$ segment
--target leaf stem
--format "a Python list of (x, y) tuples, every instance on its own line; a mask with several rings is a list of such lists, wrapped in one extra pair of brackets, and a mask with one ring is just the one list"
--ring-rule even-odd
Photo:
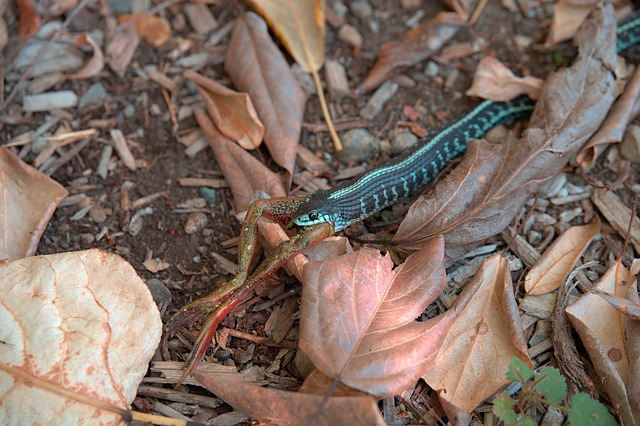
[(334, 145), (336, 151), (340, 151), (343, 149), (342, 144), (337, 134), (333, 125), (324, 94), (320, 78), (318, 74), (318, 69), (312, 68), (311, 72), (316, 86), (319, 99), (325, 120), (329, 131), (333, 141)]

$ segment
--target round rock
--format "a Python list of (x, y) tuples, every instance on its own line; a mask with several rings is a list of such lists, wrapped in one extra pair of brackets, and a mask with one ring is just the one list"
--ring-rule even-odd
[(343, 149), (335, 155), (344, 163), (354, 162), (359, 163), (368, 161), (376, 155), (380, 150), (380, 140), (364, 129), (359, 128), (349, 130), (342, 135)]

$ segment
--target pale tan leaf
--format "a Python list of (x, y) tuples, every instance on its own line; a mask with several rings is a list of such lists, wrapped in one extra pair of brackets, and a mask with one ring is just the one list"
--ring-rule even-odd
[(300, 347), (319, 370), (329, 377), (336, 378), (348, 386), (376, 395), (394, 395), (413, 385), (428, 367), (440, 347), (441, 341), (456, 314), (453, 310), (425, 322), (416, 322), (415, 318), (440, 294), (446, 283), (444, 264), (443, 242), (440, 237), (423, 250), (412, 255), (394, 271), (390, 257), (381, 255), (377, 250), (366, 249), (330, 260), (310, 262), (304, 269), (300, 332)]
[(570, 228), (558, 237), (550, 247), (546, 250), (531, 269), (525, 279), (525, 289), (527, 294), (536, 295), (548, 293), (558, 288), (567, 275), (571, 272), (576, 263), (591, 242), (593, 238), (599, 234), (601, 225), (598, 217), (596, 216), (593, 222), (587, 225), (581, 226), (574, 226)]
[[(628, 356), (630, 364), (630, 373), (627, 385), (627, 389), (632, 413), (636, 420), (640, 419), (640, 320), (633, 320), (627, 317), (625, 327), (627, 334), (627, 343)], [(627, 298), (629, 302), (637, 306), (640, 306), (640, 295), (638, 292), (638, 284), (636, 279), (627, 292)]]
[(128, 410), (160, 340), (162, 327), (159, 313), (147, 287), (129, 264), (116, 255), (94, 249), (86, 251), (26, 258), (0, 265), (0, 384), (0, 418), (12, 424), (74, 425), (79, 424), (124, 424), (124, 419), (113, 411)]
[(307, 72), (320, 70), (324, 62), (325, 50), (325, 20), (322, 0), (249, 0), (250, 5), (258, 11), (268, 22), (297, 63)]
[(522, 94), (526, 94), (533, 99), (538, 99), (544, 85), (544, 80), (532, 76), (520, 77), (515, 76), (502, 62), (492, 56), (486, 56), (481, 60), (476, 69), (471, 87), (464, 93), (468, 96), (474, 96), (499, 102), (505, 102), (515, 98)]
[(0, 259), (7, 259), (12, 260), (35, 254), (41, 236), (56, 208), (64, 197), (68, 194), (67, 190), (50, 178), (25, 163), (9, 150), (0, 148)]
[(248, 94), (236, 92), (191, 70), (186, 70), (184, 75), (196, 84), (198, 90), (205, 103), (206, 107), (218, 130), (228, 138), (238, 143), (245, 149), (249, 150), (257, 148), (262, 142), (262, 138), (264, 134), (264, 128), (258, 117), (250, 98)]
[(440, 398), (458, 409), (469, 413), (487, 398), (508, 383), (506, 376), (512, 357), (516, 357), (530, 364), (525, 341), (520, 322), (507, 260), (498, 254), (484, 261), (475, 276), (458, 298), (452, 310), (457, 311), (457, 317), (442, 343), (442, 348), (437, 357), (423, 377), (430, 387), (438, 391)]
[[(628, 327), (634, 324), (633, 320), (626, 320), (623, 315), (602, 298), (592, 293), (586, 293), (576, 302), (566, 308), (566, 312), (573, 326), (579, 334), (599, 377), (623, 424), (636, 424), (629, 402), (630, 390), (626, 388), (630, 381), (631, 369), (627, 344), (627, 340), (637, 345), (640, 338), (640, 328), (636, 326), (633, 330)], [(630, 288), (635, 288), (635, 280), (630, 273), (617, 261), (602, 277), (596, 288), (605, 292), (626, 298)], [(637, 381), (633, 388), (638, 389)], [(634, 368), (638, 368), (636, 359)]]

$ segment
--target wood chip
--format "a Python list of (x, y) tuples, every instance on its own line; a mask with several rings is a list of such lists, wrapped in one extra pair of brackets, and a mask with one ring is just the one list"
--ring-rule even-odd
[(220, 188), (228, 188), (228, 183), (223, 179), (219, 179), (197, 178), (180, 178), (179, 182), (181, 186), (190, 187), (209, 187), (217, 189)]
[(172, 92), (176, 89), (176, 82), (164, 74), (152, 68), (150, 68), (145, 70), (147, 73), (150, 79), (166, 89)]
[[(631, 211), (620, 199), (614, 192), (603, 189), (596, 189), (591, 197), (592, 201), (611, 225), (623, 238), (626, 236), (631, 218)], [(630, 238), (630, 242), (633, 246), (636, 252), (640, 254), (640, 221), (637, 216), (634, 216)]]
[(110, 132), (111, 137), (114, 144), (114, 147), (120, 159), (122, 160), (126, 167), (133, 171), (136, 170), (136, 162), (134, 157), (122, 132), (118, 129), (112, 129)]
[(111, 158), (113, 151), (113, 147), (110, 145), (105, 145), (102, 151), (99, 163), (97, 169), (97, 173), (102, 179), (106, 179), (109, 169), (109, 162)]
[(334, 101), (340, 101), (344, 98), (349, 95), (349, 85), (345, 68), (338, 62), (333, 60), (327, 59), (325, 62), (325, 77), (330, 98)]
[(183, 9), (195, 31), (199, 34), (207, 34), (220, 26), (207, 6), (202, 3), (187, 3), (183, 5)]
[(51, 92), (34, 95), (25, 95), (23, 99), (23, 111), (28, 112), (38, 112), (49, 111), (55, 109), (73, 108), (77, 105), (78, 99), (77, 95), (71, 91), (60, 91), (58, 92)]

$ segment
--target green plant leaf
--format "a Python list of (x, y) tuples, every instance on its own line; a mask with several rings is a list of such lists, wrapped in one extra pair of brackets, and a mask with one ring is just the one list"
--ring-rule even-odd
[(529, 365), (517, 357), (513, 357), (509, 367), (509, 371), (507, 372), (506, 379), (514, 381), (520, 381), (520, 378), (517, 373), (518, 370), (525, 381), (527, 381), (533, 378), (534, 374)]
[(539, 424), (534, 419), (529, 416), (525, 416), (520, 419), (520, 424), (523, 426), (536, 426)]
[(536, 385), (536, 390), (551, 403), (560, 404), (567, 394), (567, 387), (565, 378), (560, 373), (558, 369), (553, 367), (545, 367), (540, 370), (539, 377), (545, 377)]
[(617, 425), (616, 420), (606, 407), (597, 401), (591, 398), (588, 394), (580, 392), (575, 395), (572, 399), (572, 405), (568, 415), (568, 420), (571, 425), (585, 425), (589, 426), (594, 425)]
[(504, 392), (495, 398), (493, 408), (493, 413), (499, 417), (506, 424), (511, 425), (516, 424), (517, 420), (517, 415), (513, 409), (513, 402), (508, 393)]

